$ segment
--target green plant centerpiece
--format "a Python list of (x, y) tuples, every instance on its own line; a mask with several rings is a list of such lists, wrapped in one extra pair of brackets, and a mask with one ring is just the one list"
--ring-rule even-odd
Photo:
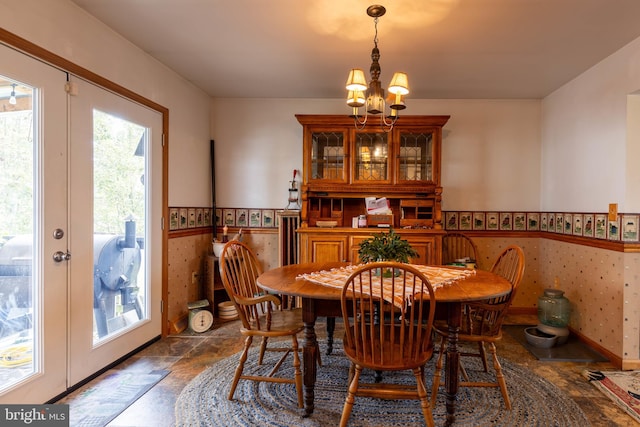
[(360, 247), (358, 253), (361, 262), (366, 263), (380, 261), (393, 261), (405, 263), (409, 262), (410, 258), (417, 258), (419, 255), (417, 251), (413, 249), (407, 240), (402, 239), (391, 227), (388, 233), (383, 232), (374, 234), (373, 236), (364, 240), (360, 243)]

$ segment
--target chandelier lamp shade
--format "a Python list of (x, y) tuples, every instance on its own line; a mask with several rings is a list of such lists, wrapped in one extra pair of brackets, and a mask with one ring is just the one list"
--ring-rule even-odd
[[(378, 19), (386, 13), (386, 9), (380, 5), (372, 5), (367, 8), (367, 14), (374, 18), (375, 31), (373, 48), (371, 54), (372, 63), (370, 69), (371, 80), (368, 84), (363, 70), (358, 68), (350, 69), (346, 85), (347, 95), (347, 105), (352, 108), (352, 115), (356, 128), (361, 129), (365, 127), (369, 115), (380, 115), (380, 124), (386, 131), (390, 131), (398, 118), (398, 112), (406, 108), (404, 97), (409, 93), (408, 76), (403, 72), (395, 72), (388, 87), (389, 96), (385, 100), (385, 91), (382, 87), (380, 80), (381, 68), (379, 63), (380, 53), (378, 46)], [(360, 108), (364, 107), (364, 115), (360, 115)], [(385, 112), (387, 104), (389, 108), (389, 114)]]

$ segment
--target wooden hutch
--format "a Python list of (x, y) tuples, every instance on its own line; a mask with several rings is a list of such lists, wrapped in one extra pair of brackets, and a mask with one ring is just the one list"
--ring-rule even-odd
[[(380, 121), (379, 116), (372, 116), (364, 129), (356, 129), (352, 118), (345, 115), (295, 115), (303, 127), (303, 164), (301, 194), (301, 224), (298, 230), (300, 241), (300, 262), (348, 261), (355, 262), (358, 257), (359, 243), (371, 235), (387, 230), (374, 225), (378, 223), (388, 223), (420, 253), (420, 258), (412, 262), (428, 264), (440, 264), (442, 237), (445, 233), (442, 226), (441, 203), (441, 152), (442, 128), (447, 122), (450, 116), (400, 116), (390, 133), (373, 124)], [(392, 216), (373, 216), (368, 218), (368, 228), (352, 228), (352, 219), (366, 214), (365, 197), (387, 198)]]

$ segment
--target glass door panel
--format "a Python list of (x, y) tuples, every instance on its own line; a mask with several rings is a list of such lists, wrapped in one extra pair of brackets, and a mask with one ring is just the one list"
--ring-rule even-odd
[(33, 276), (34, 218), (35, 197), (34, 166), (36, 159), (36, 150), (34, 136), (33, 88), (0, 76), (0, 93), (2, 112), (0, 116), (0, 201), (0, 284), (0, 383), (7, 387), (14, 385), (36, 372), (33, 357), (33, 326), (35, 285)]
[(345, 136), (343, 132), (337, 132), (323, 131), (321, 132), (313, 132), (311, 135), (311, 173), (310, 180), (321, 180), (342, 181), (346, 181), (345, 164), (345, 152), (344, 148), (345, 140)]
[(398, 181), (408, 181), (412, 182), (421, 181), (433, 181), (433, 160), (432, 156), (433, 150), (433, 134), (429, 132), (401, 132), (399, 135), (399, 150), (397, 170), (398, 176)]
[(94, 299), (94, 344), (138, 323), (146, 318), (145, 296), (147, 292), (145, 284), (145, 265), (141, 263), (145, 231), (145, 146), (148, 139), (148, 128), (102, 111), (95, 109), (93, 113), (93, 182), (94, 192), (93, 197)]
[(355, 135), (355, 158), (354, 181), (361, 181), (381, 183), (389, 181), (389, 161), (388, 134), (383, 132), (372, 133), (364, 132), (357, 132)]

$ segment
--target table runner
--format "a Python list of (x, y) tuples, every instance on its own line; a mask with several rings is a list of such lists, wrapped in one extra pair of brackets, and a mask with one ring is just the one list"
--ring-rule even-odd
[[(458, 268), (429, 266), (423, 265), (411, 265), (426, 276), (434, 290), (438, 288), (476, 274), (475, 270)], [(304, 279), (322, 285), (342, 289), (348, 278), (355, 270), (363, 265), (359, 265), (350, 265), (343, 267), (336, 268), (298, 275), (295, 279)], [(393, 277), (385, 277), (383, 280), (383, 289), (386, 295), (390, 295), (393, 281)], [(400, 307), (404, 306), (403, 301), (399, 301), (394, 297), (393, 301), (385, 299)], [(413, 274), (407, 272), (407, 283), (413, 279)], [(374, 288), (377, 294), (379, 282), (377, 279), (374, 283)]]

